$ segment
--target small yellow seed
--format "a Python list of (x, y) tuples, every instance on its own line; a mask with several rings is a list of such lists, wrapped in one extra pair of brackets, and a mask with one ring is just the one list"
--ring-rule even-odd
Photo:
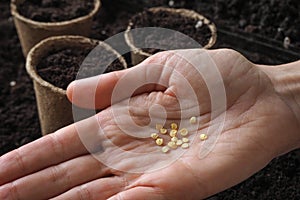
[(171, 129), (173, 130), (177, 130), (178, 129), (178, 125), (175, 123), (171, 123)]
[(178, 140), (178, 138), (177, 137), (173, 137), (172, 136), (171, 141), (176, 143)]
[(162, 146), (162, 151), (163, 153), (167, 153), (170, 149), (168, 146), (164, 146), (163, 148)]
[(193, 124), (195, 124), (197, 122), (197, 118), (195, 117), (191, 117), (190, 119), (190, 123)]
[(163, 128), (161, 128), (160, 131), (161, 134), (166, 134), (167, 133), (167, 129)]
[(151, 136), (152, 139), (156, 139), (160, 136), (156, 133), (152, 133)]
[(185, 128), (184, 128), (180, 130), (180, 134), (183, 136), (187, 136), (188, 134), (188, 130)]
[(162, 138), (158, 138), (157, 140), (156, 138), (156, 144), (160, 146), (163, 145), (163, 139)]
[(171, 142), (168, 143), (168, 146), (172, 148), (177, 148), (177, 147), (176, 143), (171, 141)]
[(181, 146), (183, 143), (183, 141), (181, 140), (177, 140), (176, 144), (177, 146)]
[(172, 137), (176, 137), (177, 135), (177, 130), (171, 130), (170, 133), (171, 138)]
[(184, 143), (188, 143), (189, 141), (189, 139), (185, 137), (183, 138), (182, 139), (183, 144)]
[(205, 134), (201, 134), (200, 136), (200, 140), (204, 141), (208, 139), (208, 136)]
[(188, 143), (184, 143), (180, 146), (184, 149), (185, 149), (189, 148), (189, 144)]
[(163, 128), (162, 124), (156, 124), (156, 130), (159, 130)]

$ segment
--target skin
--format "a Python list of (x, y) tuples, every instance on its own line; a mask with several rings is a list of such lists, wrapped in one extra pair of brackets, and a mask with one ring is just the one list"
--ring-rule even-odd
[[(267, 165), (273, 158), (300, 147), (300, 125), (298, 115), (300, 101), (298, 88), (300, 81), (296, 68), (300, 66), (299, 62), (278, 66), (257, 66), (233, 50), (223, 49), (221, 50), (193, 50), (173, 51), (156, 54), (134, 68), (101, 76), (101, 80), (98, 84), (99, 77), (72, 83), (68, 89), (68, 97), (74, 104), (89, 108), (94, 99), (87, 88), (96, 87), (96, 107), (105, 109), (93, 117), (69, 126), (0, 157), (0, 199), (12, 200), (17, 199), (98, 199), (122, 200), (141, 199), (159, 200), (164, 199), (202, 199), (228, 188), (246, 179)], [(141, 125), (149, 123), (149, 109), (156, 103), (164, 107), (169, 122), (179, 120), (182, 113), (187, 116), (182, 119), (188, 123), (188, 116), (196, 116), (200, 125), (194, 133), (195, 139), (188, 150), (181, 156), (176, 158), (176, 149), (167, 154), (153, 152), (161, 149), (150, 139), (133, 137), (125, 133), (114, 118), (114, 109), (118, 110), (118, 116), (123, 122), (122, 126), (126, 128), (128, 116), (125, 111), (129, 110), (134, 122)], [(208, 89), (203, 79), (185, 58), (194, 59), (205, 73), (214, 65), (204, 59), (208, 55), (214, 62), (223, 80), (226, 97), (226, 110), (218, 110), (214, 116)], [(125, 94), (118, 95), (111, 106), (112, 93), (115, 85), (128, 74), (128, 84), (136, 84), (136, 79), (153, 80), (166, 85), (148, 84), (138, 89), (131, 98)], [(202, 133), (207, 133), (209, 127), (220, 127), (222, 116), (225, 120), (223, 129), (208, 155), (199, 158), (199, 152), (213, 137), (209, 135), (207, 142), (201, 142), (197, 136)], [(178, 75), (183, 75), (197, 94), (197, 100), (181, 99), (185, 103), (180, 109), (177, 97), (189, 94)], [(90, 154), (87, 149), (94, 150), (101, 144), (99, 154), (105, 165)], [(93, 142), (86, 146), (81, 140), (85, 137), (91, 137)], [(141, 153), (134, 155), (120, 152), (119, 149)], [(153, 119), (160, 119), (159, 112), (154, 112)], [(148, 172), (142, 173), (131, 173), (144, 170)], [(155, 63), (160, 64), (153, 67), (148, 67)], [(129, 104), (124, 106), (129, 97)], [(166, 166), (163, 161), (170, 161)], [(190, 109), (199, 106), (201, 109)]]

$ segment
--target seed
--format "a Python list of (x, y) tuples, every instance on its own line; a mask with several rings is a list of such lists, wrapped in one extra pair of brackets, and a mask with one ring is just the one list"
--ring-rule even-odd
[(167, 129), (163, 128), (161, 128), (160, 131), (161, 134), (166, 134), (167, 133)]
[(183, 143), (183, 141), (181, 140), (177, 140), (176, 144), (177, 146), (181, 146)]
[(151, 136), (152, 139), (156, 139), (160, 136), (156, 133), (152, 133)]
[(189, 144), (188, 143), (184, 143), (180, 146), (184, 149), (185, 149), (189, 148)]
[(158, 138), (157, 140), (156, 138), (156, 144), (160, 146), (163, 145), (163, 139), (162, 138)]
[(164, 146), (163, 148), (162, 146), (162, 151), (163, 153), (167, 153), (170, 149), (168, 146)]
[(200, 140), (204, 141), (208, 139), (208, 136), (205, 134), (201, 134), (200, 136)]
[(172, 137), (176, 137), (177, 135), (177, 130), (171, 130), (169, 135)]
[(189, 139), (185, 137), (183, 138), (182, 139), (183, 144), (184, 143), (188, 143), (189, 141)]
[(180, 130), (180, 134), (183, 136), (187, 136), (188, 134), (188, 130), (185, 128), (184, 128)]
[(176, 147), (177, 149), (177, 147), (176, 143), (171, 141), (171, 142), (168, 143), (168, 146), (175, 149)]
[(193, 124), (195, 124), (197, 122), (197, 118), (195, 117), (191, 117), (190, 119), (190, 123)]
[(178, 138), (177, 137), (173, 137), (172, 136), (171, 141), (176, 143), (178, 140)]
[(178, 129), (178, 125), (176, 123), (172, 123), (171, 126), (172, 131), (173, 130), (177, 130)]
[(160, 124), (156, 124), (156, 130), (159, 130), (163, 128), (164, 127)]

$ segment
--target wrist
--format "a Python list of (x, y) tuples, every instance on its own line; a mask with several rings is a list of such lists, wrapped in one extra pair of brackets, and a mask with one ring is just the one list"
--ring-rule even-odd
[(285, 104), (289, 107), (291, 111), (298, 123), (298, 130), (296, 130), (295, 140), (296, 148), (300, 148), (300, 61), (283, 65), (273, 66), (258, 66), (269, 77), (273, 84), (275, 91)]

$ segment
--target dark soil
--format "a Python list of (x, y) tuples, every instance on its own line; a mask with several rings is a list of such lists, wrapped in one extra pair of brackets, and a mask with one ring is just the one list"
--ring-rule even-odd
[[(141, 12), (147, 6), (146, 1), (136, 0), (129, 1), (119, 0), (102, 0), (101, 2), (102, 4), (100, 13), (98, 12), (93, 21), (92, 31), (91, 38), (97, 39), (103, 41), (116, 34), (125, 31), (127, 28), (129, 19), (138, 12)], [(126, 54), (122, 56), (126, 59), (128, 67), (132, 67), (130, 53), (126, 53)], [(120, 42), (119, 40), (120, 46), (127, 46), (127, 45), (124, 39)], [(125, 37), (120, 37), (123, 38)]]
[[(9, 12), (9, 0), (2, 0), (0, 3), (0, 84), (0, 155), (19, 147), (41, 136), (40, 131), (34, 93), (31, 81), (25, 71), (24, 60), (18, 39)], [(300, 199), (300, 150), (297, 150), (275, 159), (265, 168), (244, 182), (232, 188), (207, 199), (212, 200), (296, 200)], [(120, 0), (104, 0), (104, 6), (94, 22), (93, 37), (105, 39), (110, 36), (118, 32), (126, 29), (128, 21), (134, 14), (133, 10), (141, 11), (141, 0), (134, 0), (130, 1)], [(275, 61), (271, 58), (264, 55), (259, 54), (255, 51), (250, 52), (246, 49), (242, 49), (242, 53), (247, 52), (247, 57), (254, 61), (266, 64), (278, 64), (283, 61)], [(201, 3), (206, 2), (207, 6), (198, 6), (197, 9), (207, 9), (214, 8), (216, 0), (207, 1), (205, 0), (196, 0)], [(235, 49), (240, 49), (229, 42), (224, 42), (223, 38), (219, 37), (217, 47), (229, 47)], [(168, 1), (162, 0), (155, 0), (157, 6), (163, 5), (168, 6)], [(155, 1), (143, 0), (144, 4), (149, 7)], [(206, 16), (210, 16), (214, 20), (214, 12), (207, 10)], [(117, 2), (123, 2), (117, 10), (113, 10)], [(12, 87), (10, 83), (16, 80), (16, 85)], [(279, 3), (276, 7), (279, 9), (280, 0), (274, 1)], [(130, 12), (124, 12), (127, 8), (130, 8)], [(282, 14), (287, 15), (290, 8), (288, 10)], [(121, 7), (125, 4), (130, 4), (130, 6)], [(296, 25), (300, 23), (291, 23), (291, 25)], [(294, 22), (300, 21), (298, 17)], [(179, 2), (189, 2), (190, 0), (182, 1)], [(264, 0), (256, 2), (267, 2)], [(105, 30), (105, 34), (100, 33)], [(288, 0), (284, 0), (283, 2), (288, 2)], [(227, 19), (230, 21), (235, 19)], [(218, 20), (214, 21), (218, 24)], [(254, 2), (254, 0), (249, 1)]]
[[(128, 25), (129, 19), (133, 17), (137, 12), (140, 12), (147, 8), (154, 6), (172, 7), (181, 8), (177, 5), (183, 5), (183, 8), (193, 8), (198, 11), (205, 16), (211, 19), (218, 27), (222, 25), (215, 19), (213, 9), (215, 5), (215, 0), (211, 1), (199, 0), (174, 0), (174, 6), (169, 6), (169, 0), (147, 0), (141, 1), (135, 0), (131, 1), (113, 0), (103, 0), (102, 3), (101, 12), (98, 13), (94, 20), (93, 26), (92, 33), (91, 37), (100, 40), (104, 40), (120, 32), (125, 31)], [(275, 58), (273, 55), (267, 55), (263, 52), (268, 52), (268, 50), (263, 50), (259, 47), (250, 49), (247, 47), (254, 45), (247, 45), (249, 46), (242, 45), (242, 47), (233, 40), (229, 41), (222, 34), (218, 33), (218, 37), (217, 42), (213, 48), (230, 48), (235, 49), (239, 51), (247, 57), (250, 61), (260, 64), (270, 64), (272, 65), (281, 64), (298, 60), (287, 55), (282, 56), (286, 58), (284, 60)], [(131, 66), (130, 53), (122, 56), (124, 56), (128, 62), (128, 66)], [(260, 36), (268, 36), (263, 34)], [(237, 31), (233, 31), (234, 34)], [(128, 8), (130, 10), (127, 12)], [(122, 42), (125, 44), (125, 41)], [(114, 5), (118, 5), (117, 7)], [(300, 53), (299, 56), (300, 59)]]
[(24, 60), (18, 38), (9, 10), (9, 0), (0, 2), (0, 60), (0, 137), (0, 155), (21, 146), (38, 138), (41, 136), (39, 123), (34, 93), (31, 79), (27, 75), (24, 65)]
[(182, 8), (193, 9), (197, 0), (150, 0), (149, 3), (150, 6), (152, 7), (156, 7), (161, 6), (175, 8)]
[(146, 33), (148, 32), (136, 34), (133, 37), (134, 42), (136, 47), (151, 47), (151, 49), (142, 49), (149, 53), (153, 54), (161, 50), (159, 49), (153, 49), (153, 44), (154, 44), (160, 47), (165, 47), (167, 50), (170, 46), (171, 43), (173, 46), (176, 40), (176, 49), (180, 49), (195, 48), (200, 47), (196, 44), (198, 43), (202, 46), (207, 45), (212, 35), (210, 30), (206, 24), (201, 20), (202, 25), (198, 27), (196, 26), (199, 20), (192, 18), (183, 16), (177, 13), (174, 13), (162, 11), (154, 12), (147, 10), (139, 14), (134, 16), (130, 20), (133, 24), (132, 28), (154, 27), (158, 27), (165, 28), (177, 31), (186, 35), (192, 38), (195, 42), (181, 37), (177, 34), (172, 34), (167, 37), (163, 34), (158, 34), (157, 32), (153, 33)]
[(274, 39), (282, 43), (283, 43), (285, 37), (289, 37), (291, 41), (292, 46), (300, 47), (300, 6), (299, 0), (259, 0), (261, 1), (253, 0), (244, 1), (236, 0), (212, 0), (208, 1), (204, 0), (198, 0), (196, 8), (197, 10), (215, 20), (216, 24), (220, 27), (225, 26), (230, 27), (232, 31), (241, 31), (249, 33), (255, 33), (270, 39)]
[(85, 1), (79, 0), (27, 0), (18, 7), (18, 12), (22, 15), (26, 17), (35, 21), (44, 22), (58, 22), (65, 21), (73, 19), (84, 16), (90, 13), (94, 8), (94, 0), (83, 0)]
[[(93, 55), (94, 59), (89, 56), (89, 59), (93, 64), (83, 66), (82, 63), (95, 46), (90, 47), (82, 48), (66, 48), (50, 52), (47, 56), (44, 57), (37, 67), (38, 74), (45, 80), (50, 83), (62, 89), (66, 89), (69, 84), (76, 79), (78, 73), (80, 68), (80, 78), (85, 78), (101, 74), (102, 70), (106, 69), (104, 73), (125, 69), (123, 65), (117, 58), (115, 61), (113, 56), (115, 55), (102, 48), (97, 48), (97, 57)], [(114, 60), (109, 66), (104, 66), (100, 63), (106, 63), (110, 60)]]

